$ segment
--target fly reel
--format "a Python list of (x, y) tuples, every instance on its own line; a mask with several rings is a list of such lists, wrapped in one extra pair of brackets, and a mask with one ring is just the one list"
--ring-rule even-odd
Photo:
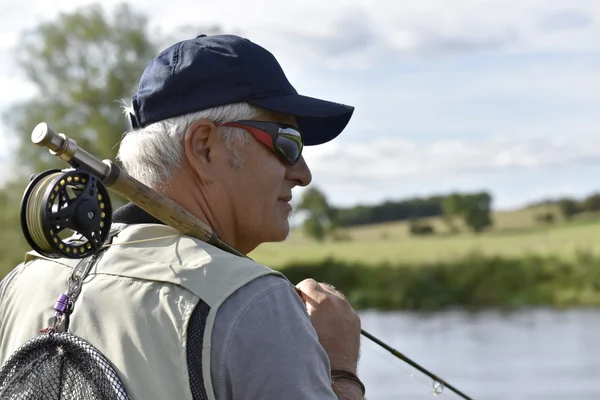
[(112, 209), (109, 194), (100, 180), (93, 174), (83, 169), (63, 170), (54, 169), (43, 172), (33, 177), (26, 189), (21, 204), (21, 224), (24, 235), (30, 246), (39, 253), (49, 258), (84, 258), (99, 251), (108, 238), (112, 219)]

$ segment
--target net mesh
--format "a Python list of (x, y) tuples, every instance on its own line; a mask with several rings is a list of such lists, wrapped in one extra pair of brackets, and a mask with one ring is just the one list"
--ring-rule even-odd
[(69, 333), (55, 332), (51, 334), (45, 334), (32, 339), (16, 350), (0, 369), (0, 399), (9, 400), (73, 400), (77, 399), (96, 400), (129, 400), (126, 392), (117, 374), (112, 366), (100, 352), (90, 344), (80, 338)]

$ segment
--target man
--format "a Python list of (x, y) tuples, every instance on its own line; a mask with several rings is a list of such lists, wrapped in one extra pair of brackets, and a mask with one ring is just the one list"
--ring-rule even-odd
[[(365, 388), (356, 376), (360, 338), (360, 320), (345, 298), (332, 287), (308, 279), (296, 285), (299, 292), (280, 274), (245, 257), (235, 256), (198, 240), (180, 234), (130, 203), (115, 212), (109, 247), (93, 267), (70, 316), (69, 331), (89, 341), (111, 361), (132, 399), (319, 399), (361, 399)], [(289, 233), (292, 188), (309, 185), (312, 175), (302, 156), (303, 145), (317, 145), (335, 138), (346, 127), (354, 108), (298, 95), (274, 57), (268, 51), (246, 39), (231, 35), (201, 36), (167, 48), (148, 64), (127, 113), (133, 128), (123, 139), (118, 154), (126, 170), (141, 182), (165, 194), (212, 227), (221, 239), (246, 255), (263, 242), (283, 241)], [(46, 322), (55, 297), (62, 292), (75, 264), (72, 260), (49, 260), (31, 252), (25, 262), (7, 277), (0, 290), (0, 362), (4, 362), (23, 342), (34, 336)]]

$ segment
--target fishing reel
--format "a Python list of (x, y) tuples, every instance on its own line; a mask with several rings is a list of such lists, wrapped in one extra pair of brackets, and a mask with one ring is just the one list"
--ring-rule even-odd
[(33, 176), (25, 191), (21, 204), (21, 226), (26, 240), (35, 251), (49, 258), (85, 258), (99, 251), (108, 239), (112, 220), (112, 209), (109, 193), (98, 177), (84, 169), (68, 169), (64, 170), (52, 169)]

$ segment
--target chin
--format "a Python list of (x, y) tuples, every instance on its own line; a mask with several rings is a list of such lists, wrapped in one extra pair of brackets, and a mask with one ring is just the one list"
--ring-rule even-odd
[(269, 234), (264, 236), (267, 238), (266, 242), (280, 242), (284, 241), (289, 237), (290, 233), (290, 227), (289, 223), (286, 218), (285, 223), (281, 223), (269, 229)]

